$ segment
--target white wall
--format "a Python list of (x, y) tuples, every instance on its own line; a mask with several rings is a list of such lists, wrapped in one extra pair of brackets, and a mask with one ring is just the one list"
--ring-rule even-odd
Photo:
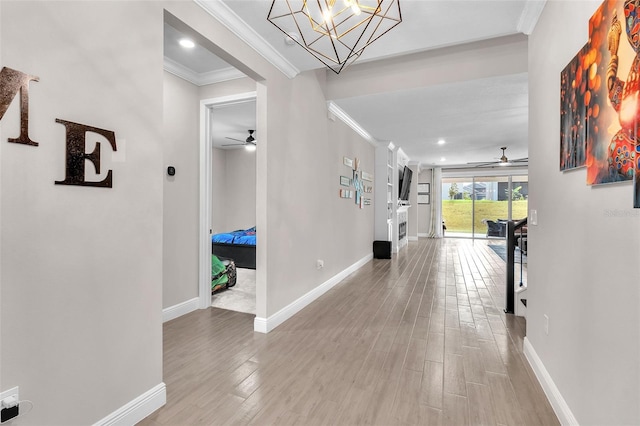
[[(564, 173), (558, 171), (560, 72), (587, 41), (589, 19), (601, 1), (578, 2), (552, 1), (547, 3), (529, 43), (529, 93), (530, 99), (529, 148), (530, 208), (538, 211), (539, 226), (529, 225), (529, 297), (527, 319), (527, 337), (579, 424), (640, 424), (640, 349), (640, 287), (638, 281), (637, 265), (640, 258), (640, 210), (632, 210), (632, 185), (619, 184), (602, 187), (586, 187), (585, 169)], [(545, 313), (549, 318), (549, 335), (544, 333), (543, 319)]]
[(244, 78), (236, 79), (218, 83), (202, 86), (198, 88), (198, 93), (199, 99), (208, 99), (257, 91), (256, 90), (256, 85), (255, 81), (247, 77)]
[(211, 178), (212, 182), (211, 189), (212, 194), (211, 207), (211, 225), (213, 234), (232, 230), (228, 227), (226, 222), (228, 211), (228, 207), (225, 201), (226, 191), (226, 159), (227, 149), (212, 148), (212, 153)]
[(244, 149), (223, 149), (213, 148), (212, 153), (212, 200), (211, 223), (214, 234), (241, 229), (245, 229), (256, 226), (256, 151), (251, 152)]
[[(372, 172), (374, 168), (374, 148), (340, 121), (331, 122), (327, 117), (327, 108), (323, 92), (323, 71), (303, 73), (275, 90), (268, 87), (269, 134), (268, 138), (267, 181), (269, 240), (267, 248), (269, 265), (267, 312), (272, 314), (308, 292), (365, 256), (371, 254), (373, 237), (373, 207), (359, 210), (352, 201), (338, 198), (339, 176), (346, 172), (342, 160), (343, 156), (361, 158), (361, 169)], [(324, 269), (316, 270), (316, 259), (324, 260)]]
[[(162, 9), (150, 2), (0, 2), (2, 65), (39, 76), (41, 81), (30, 83), (30, 136), (41, 144), (36, 148), (6, 142), (19, 133), (19, 102), (15, 99), (2, 121), (0, 137), (2, 219), (1, 223), (1, 343), (2, 373), (0, 389), (20, 386), (20, 398), (32, 400), (35, 408), (19, 421), (19, 425), (92, 424), (162, 382), (162, 202), (163, 198), (162, 123)], [(65, 128), (54, 120), (58, 118), (115, 131), (119, 147), (116, 162), (108, 143), (102, 140), (102, 175), (113, 169), (113, 189), (55, 185), (53, 181), (64, 179)]]
[(224, 227), (214, 232), (226, 232), (239, 229), (245, 229), (256, 226), (256, 153), (241, 148), (237, 149), (227, 150), (226, 154), (224, 194), (222, 198), (212, 202), (224, 205), (225, 223)]
[[(198, 296), (198, 234), (199, 212), (198, 198), (199, 178), (199, 114), (198, 87), (165, 71), (164, 74), (164, 189), (163, 208), (164, 212), (163, 235), (163, 307), (167, 308)], [(169, 165), (176, 168), (176, 176), (168, 176), (166, 169)]]

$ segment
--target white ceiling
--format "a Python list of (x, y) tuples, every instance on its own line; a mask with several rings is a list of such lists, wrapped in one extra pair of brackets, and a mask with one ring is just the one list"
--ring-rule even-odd
[[(378, 141), (394, 141), (413, 161), (428, 165), (437, 164), (445, 166), (460, 165), (475, 161), (491, 161), (501, 156), (500, 146), (507, 146), (507, 156), (512, 159), (527, 157), (528, 92), (526, 73), (433, 86), (417, 90), (391, 92), (340, 99), (334, 102)], [(531, 32), (544, 5), (545, 0), (400, 0), (403, 22), (368, 47), (357, 63), (366, 62), (514, 34)], [(270, 0), (194, 0), (207, 10), (221, 10), (240, 24), (247, 36), (266, 43), (288, 61), (289, 65), (300, 71), (323, 68), (322, 64), (299, 46), (286, 44), (284, 34), (266, 19), (271, 4)], [(203, 48), (185, 53), (183, 49), (175, 46), (180, 33), (176, 30), (165, 24), (165, 57), (197, 74), (230, 69), (228, 65)], [(255, 128), (255, 110), (233, 106), (228, 113), (228, 129), (221, 129), (221, 134), (245, 140), (247, 128)], [(448, 142), (443, 146), (437, 145), (437, 140), (443, 138)], [(232, 118), (232, 114), (248, 114), (253, 116)], [(216, 145), (223, 141), (218, 138)]]
[[(400, 4), (403, 20), (400, 24), (371, 45), (366, 49), (359, 62), (383, 58), (501, 36), (518, 33), (518, 26), (528, 0), (500, 0), (496, 1), (476, 0), (400, 0)], [(320, 62), (298, 46), (285, 44), (285, 35), (266, 19), (272, 2), (267, 0), (223, 0), (224, 4), (246, 23), (280, 53), (300, 70), (316, 69), (323, 66)], [(289, 32), (295, 30), (292, 26), (283, 30)]]
[[(454, 165), (477, 161), (491, 161), (503, 155), (500, 147), (507, 146), (506, 156), (513, 159), (527, 157), (527, 135), (528, 95), (526, 74), (512, 75), (433, 86), (417, 89), (369, 95), (338, 100), (334, 102), (377, 139), (392, 141), (401, 147), (411, 160), (427, 165)], [(439, 139), (444, 139), (446, 143), (442, 145), (437, 144)], [(440, 161), (443, 156), (447, 161)]]
[[(256, 130), (256, 100), (240, 102), (230, 104), (226, 104), (212, 109), (211, 132), (213, 136), (213, 146), (226, 149), (234, 149), (244, 147), (236, 140), (245, 141), (249, 135), (248, 130)], [(259, 145), (259, 135), (254, 132), (255, 143)], [(232, 146), (225, 146), (225, 145), (235, 144)]]

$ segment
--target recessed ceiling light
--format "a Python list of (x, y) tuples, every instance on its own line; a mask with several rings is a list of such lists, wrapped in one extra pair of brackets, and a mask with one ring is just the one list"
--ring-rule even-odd
[(443, 139), (439, 139), (437, 143), (440, 145), (443, 145), (447, 142)]
[(441, 157), (440, 160), (442, 162), (446, 161), (446, 158), (445, 157)]
[(181, 39), (180, 39), (179, 43), (182, 47), (191, 49), (195, 47), (195, 43), (192, 40), (185, 38)]

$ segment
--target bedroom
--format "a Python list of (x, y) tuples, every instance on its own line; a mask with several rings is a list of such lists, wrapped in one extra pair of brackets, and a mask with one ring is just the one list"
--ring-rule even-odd
[(259, 138), (256, 132), (256, 100), (255, 98), (216, 105), (211, 108), (211, 129), (212, 139), (211, 188), (212, 200), (211, 205), (212, 253), (219, 259), (234, 259), (236, 270), (236, 285), (227, 287), (221, 283), (219, 288), (212, 292), (212, 306), (246, 313), (255, 314), (256, 268), (255, 246), (256, 202), (256, 151)]

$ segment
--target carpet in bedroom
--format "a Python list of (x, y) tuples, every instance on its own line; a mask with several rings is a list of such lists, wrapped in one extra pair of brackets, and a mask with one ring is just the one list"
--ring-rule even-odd
[(256, 271), (251, 269), (237, 268), (237, 282), (235, 286), (224, 290), (219, 290), (212, 295), (212, 307), (253, 314), (255, 315), (256, 311)]

